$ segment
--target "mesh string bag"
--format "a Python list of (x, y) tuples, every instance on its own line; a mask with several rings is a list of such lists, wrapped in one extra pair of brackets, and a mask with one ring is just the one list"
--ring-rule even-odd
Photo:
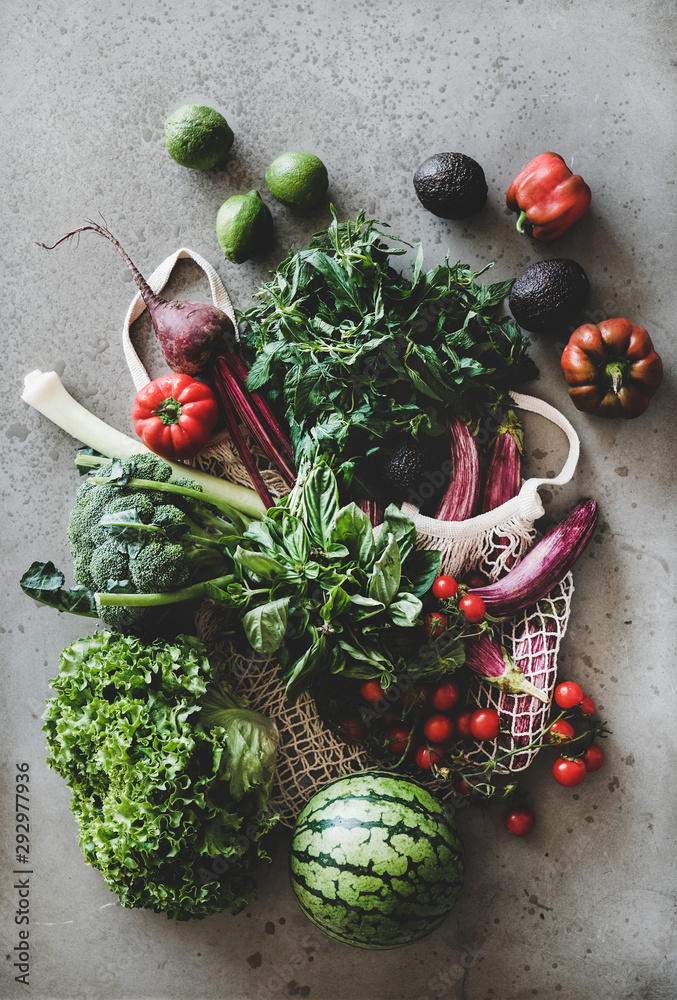
[[(377, 766), (362, 747), (342, 742), (322, 721), (314, 701), (306, 691), (295, 703), (287, 700), (277, 661), (236, 647), (229, 636), (223, 608), (209, 599), (203, 603), (196, 617), (196, 631), (206, 645), (225, 657), (233, 683), (253, 708), (274, 719), (280, 734), (276, 781), (271, 806), (279, 812), (281, 824), (292, 827), (305, 802), (325, 783), (344, 774)], [(578, 459), (579, 445), (575, 431), (561, 413), (541, 400), (511, 392), (515, 406), (543, 415), (564, 430), (569, 442), (569, 455), (558, 477), (526, 480), (518, 496), (495, 510), (463, 522), (444, 522), (420, 515), (416, 507), (404, 503), (401, 510), (417, 524), (417, 546), (441, 551), (441, 571), (455, 576), (475, 567), (495, 581), (522, 557), (536, 538), (535, 521), (545, 513), (537, 489), (570, 481)], [(503, 626), (501, 640), (534, 685), (548, 692), (548, 706), (530, 697), (504, 695), (486, 683), (474, 679), (470, 693), (478, 706), (497, 707), (510, 721), (510, 727), (488, 748), (480, 744), (470, 753), (472, 763), (481, 763), (513, 749), (527, 746), (542, 729), (548, 714), (557, 671), (557, 653), (568, 621), (573, 585), (570, 574), (548, 597)], [(251, 480), (226, 432), (214, 437), (193, 462), (193, 466), (250, 488)], [(164, 288), (178, 259), (191, 257), (207, 274), (214, 304), (228, 314), (235, 325), (235, 312), (217, 273), (201, 256), (183, 247), (164, 261), (147, 281), (158, 294)], [(146, 307), (138, 293), (127, 312), (123, 332), (123, 350), (137, 391), (151, 379), (131, 343), (130, 326)], [(289, 488), (245, 431), (245, 436), (272, 497), (284, 495)], [(513, 755), (496, 769), (507, 773), (522, 770), (530, 764), (536, 752), (533, 748)], [(431, 777), (427, 783), (444, 798), (454, 794), (451, 785)]]
[[(557, 655), (568, 623), (574, 586), (571, 573), (544, 599), (503, 623), (497, 638), (531, 682), (547, 694), (547, 703), (526, 695), (508, 695), (476, 677), (472, 681), (469, 694), (470, 701), (480, 707), (498, 709), (505, 726), (496, 741), (476, 743), (470, 752), (461, 747), (472, 764), (480, 765), (508, 753), (512, 754), (496, 766), (497, 773), (515, 773), (529, 766), (538, 752), (537, 746), (514, 754), (510, 752), (535, 742), (549, 717), (557, 673)], [(573, 427), (559, 411), (542, 400), (512, 391), (511, 396), (517, 408), (542, 416), (560, 428), (566, 435), (569, 445), (568, 455), (560, 473), (550, 478), (532, 478), (525, 481), (518, 495), (494, 510), (462, 522), (447, 522), (420, 515), (417, 508), (409, 504), (402, 505), (402, 510), (412, 518), (417, 528), (417, 546), (441, 551), (441, 572), (460, 577), (470, 569), (477, 569), (493, 582), (503, 577), (537, 540), (536, 520), (545, 513), (538, 491), (541, 487), (564, 484), (572, 478), (579, 457), (579, 440)], [(444, 793), (444, 786), (436, 783), (437, 790)]]
[(317, 790), (331, 780), (349, 773), (368, 769), (375, 766), (361, 747), (344, 743), (321, 721), (314, 700), (306, 691), (294, 702), (288, 701), (276, 659), (240, 651), (225, 635), (222, 607), (209, 600), (203, 603), (196, 617), (198, 636), (207, 646), (225, 657), (229, 677), (240, 695), (247, 699), (251, 708), (264, 714), (275, 722), (279, 733), (279, 741), (274, 789), (270, 805), (279, 815), (279, 823), (291, 828), (304, 805)]

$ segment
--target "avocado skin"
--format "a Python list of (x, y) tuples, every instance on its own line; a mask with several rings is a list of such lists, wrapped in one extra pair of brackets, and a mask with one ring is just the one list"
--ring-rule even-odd
[(399, 491), (417, 485), (423, 476), (424, 468), (424, 455), (422, 450), (415, 441), (397, 442), (393, 449), (383, 460), (380, 464), (380, 475), (392, 489)]
[(586, 273), (576, 261), (569, 259), (551, 259), (538, 261), (528, 267), (516, 278), (509, 295), (508, 305), (515, 320), (525, 330), (535, 333), (545, 333), (559, 330), (572, 320), (585, 301), (590, 287)]
[(445, 152), (431, 155), (415, 171), (413, 181), (415, 190), (421, 204), (429, 211), (440, 218), (458, 220), (466, 218), (477, 213), (486, 204), (488, 188), (483, 169), (479, 163), (465, 154), (453, 152)]

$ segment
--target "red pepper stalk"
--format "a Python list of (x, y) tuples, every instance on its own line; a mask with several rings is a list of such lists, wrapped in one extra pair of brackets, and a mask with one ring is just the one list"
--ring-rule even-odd
[(573, 174), (559, 154), (547, 151), (532, 159), (514, 179), (506, 194), (506, 203), (511, 210), (520, 212), (516, 226), (519, 232), (524, 232), (528, 223), (532, 237), (541, 241), (551, 241), (563, 235), (588, 209), (591, 203), (591, 191), (581, 176)]
[(480, 490), (480, 475), (479, 454), (475, 438), (471, 433), (466, 423), (454, 415), (448, 419), (448, 427), (453, 465), (450, 481), (444, 496), (436, 512), (436, 518), (448, 521), (463, 521), (473, 516), (478, 506)]

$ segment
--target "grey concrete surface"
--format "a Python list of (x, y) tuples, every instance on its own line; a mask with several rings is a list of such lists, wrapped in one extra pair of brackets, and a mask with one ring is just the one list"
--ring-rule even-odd
[[(284, 2), (191, 0), (80, 2), (5, 0), (0, 7), (3, 143), (0, 210), (3, 267), (2, 656), (0, 917), (3, 951), (0, 996), (58, 1000), (230, 1000), (309, 997), (313, 1000), (671, 1000), (677, 995), (674, 718), (675, 406), (674, 402), (676, 158), (675, 6), (650, 0), (575, 0)], [(590, 314), (623, 315), (647, 327), (666, 366), (665, 382), (646, 414), (635, 421), (604, 421), (579, 414), (570, 404), (558, 363), (562, 344), (547, 336), (532, 338), (541, 377), (530, 389), (567, 413), (581, 437), (581, 460), (573, 481), (545, 496), (549, 518), (558, 518), (582, 495), (599, 499), (600, 531), (576, 570), (572, 621), (561, 652), (561, 676), (579, 680), (611, 727), (605, 768), (570, 792), (554, 784), (544, 752), (522, 782), (538, 814), (538, 829), (524, 841), (505, 834), (500, 806), (458, 814), (469, 860), (465, 893), (445, 924), (421, 943), (393, 952), (360, 952), (333, 942), (312, 928), (297, 908), (286, 879), (287, 833), (272, 839), (273, 863), (260, 871), (260, 896), (246, 912), (180, 925), (148, 912), (124, 910), (80, 856), (66, 787), (46, 765), (40, 717), (62, 650), (89, 624), (38, 606), (20, 593), (17, 580), (34, 558), (69, 565), (63, 529), (76, 487), (72, 441), (19, 400), (24, 375), (36, 368), (56, 370), (78, 400), (129, 433), (132, 385), (122, 359), (120, 330), (134, 287), (111, 246), (91, 235), (49, 254), (35, 246), (101, 214), (145, 274), (182, 244), (200, 252), (216, 266), (236, 305), (243, 308), (292, 243), (300, 246), (329, 220), (325, 207), (303, 218), (274, 203), (262, 181), (265, 168), (279, 152), (295, 148), (314, 150), (329, 166), (331, 199), (343, 219), (364, 209), (407, 240), (422, 242), (429, 266), (449, 255), (479, 266), (493, 259), (495, 278), (508, 278), (539, 257), (573, 256), (591, 278)], [(530, 157), (550, 148), (562, 154), (594, 191), (591, 212), (556, 244), (540, 245), (517, 233), (503, 192)], [(466, 223), (443, 222), (422, 209), (412, 192), (412, 171), (429, 154), (448, 149), (466, 152), (483, 163), (489, 185), (488, 206)], [(164, 151), (162, 122), (180, 103), (204, 102), (223, 111), (237, 136), (225, 168), (202, 174), (178, 167)], [(258, 188), (275, 216), (275, 242), (266, 257), (237, 267), (224, 260), (213, 233), (216, 211), (227, 195)], [(16, 764), (26, 760), (31, 770), (30, 985), (15, 983), (16, 909), (12, 786)], [(528, 424), (528, 469), (547, 473), (563, 462), (563, 439), (536, 422)], [(206, 294), (198, 271), (187, 263), (170, 287), (173, 294)], [(163, 371), (146, 327), (138, 335), (153, 375)]]

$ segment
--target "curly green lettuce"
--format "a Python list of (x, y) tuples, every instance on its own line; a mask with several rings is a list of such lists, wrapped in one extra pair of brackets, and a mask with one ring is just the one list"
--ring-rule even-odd
[(79, 826), (79, 844), (87, 862), (100, 871), (124, 907), (147, 908), (178, 920), (202, 918), (225, 909), (237, 913), (252, 901), (257, 887), (252, 873), (260, 857), (269, 860), (260, 840), (278, 819), (269, 807), (277, 744), (275, 724), (236, 699), (222, 676), (221, 666), (211, 664), (205, 648), (195, 637), (184, 635), (171, 642), (159, 640), (147, 644), (135, 637), (104, 631), (77, 640), (62, 653), (59, 675), (51, 682), (57, 695), (48, 701), (43, 717), (49, 752), (48, 763), (65, 779), (72, 792), (71, 807)]

